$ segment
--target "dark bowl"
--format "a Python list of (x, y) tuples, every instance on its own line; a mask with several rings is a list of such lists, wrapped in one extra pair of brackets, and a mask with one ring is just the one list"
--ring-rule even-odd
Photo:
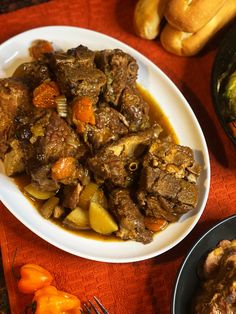
[(236, 138), (232, 134), (227, 124), (229, 121), (229, 116), (226, 109), (226, 101), (223, 95), (224, 89), (227, 83), (227, 79), (232, 72), (236, 70), (236, 25), (234, 25), (226, 34), (221, 43), (214, 62), (212, 70), (212, 74), (211, 78), (212, 82), (212, 87), (211, 89), (213, 101), (217, 115), (222, 126), (228, 136), (236, 146)]
[(190, 314), (191, 304), (193, 299), (195, 295), (200, 282), (198, 277), (197, 272), (203, 260), (212, 249), (214, 249), (221, 240), (227, 239), (229, 240), (236, 239), (236, 215), (233, 215), (220, 222), (213, 227), (204, 234), (195, 244), (183, 262), (178, 274), (176, 281), (173, 295), (172, 310), (172, 314)]

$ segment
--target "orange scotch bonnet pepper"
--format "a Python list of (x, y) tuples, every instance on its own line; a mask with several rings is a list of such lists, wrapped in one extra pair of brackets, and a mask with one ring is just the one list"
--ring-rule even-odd
[(26, 264), (21, 267), (20, 271), (21, 277), (18, 283), (18, 288), (20, 292), (28, 294), (34, 293), (37, 290), (50, 285), (53, 279), (52, 275), (45, 269), (42, 267), (38, 265), (34, 264)]
[(35, 314), (81, 314), (80, 307), (81, 309), (81, 303), (79, 299), (75, 296), (70, 294), (63, 291), (57, 290), (56, 286), (48, 286), (36, 291), (34, 296), (33, 303), (36, 302), (36, 309)]

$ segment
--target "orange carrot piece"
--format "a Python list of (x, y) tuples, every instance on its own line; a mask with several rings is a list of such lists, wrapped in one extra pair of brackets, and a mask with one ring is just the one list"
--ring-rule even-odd
[(73, 116), (74, 120), (78, 120), (82, 122), (89, 123), (92, 125), (95, 125), (95, 118), (92, 101), (89, 97), (84, 96), (84, 97), (81, 98), (76, 100), (75, 101), (73, 105)]
[(37, 60), (39, 60), (43, 58), (44, 53), (48, 53), (53, 52), (54, 49), (53, 48), (51, 43), (45, 40), (38, 40), (33, 43), (33, 44), (29, 49), (30, 56), (34, 59)]
[(154, 232), (158, 232), (161, 231), (167, 227), (168, 223), (165, 219), (158, 218), (152, 217), (145, 217), (144, 220), (145, 227), (150, 230)]
[(33, 102), (34, 106), (41, 108), (56, 108), (57, 106), (57, 104), (55, 98), (60, 95), (60, 92), (58, 87), (56, 83), (52, 81), (48, 81), (50, 82), (45, 82), (41, 83), (38, 87), (37, 86), (33, 92)]
[(73, 157), (65, 157), (58, 159), (52, 166), (51, 170), (52, 178), (55, 180), (62, 180), (67, 178), (71, 176), (76, 170), (76, 159)]
[(77, 121), (76, 124), (76, 131), (80, 134), (84, 133), (86, 128), (86, 126), (85, 122)]

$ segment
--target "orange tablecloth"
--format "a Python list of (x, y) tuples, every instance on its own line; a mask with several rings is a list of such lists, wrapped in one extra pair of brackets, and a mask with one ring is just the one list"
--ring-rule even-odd
[(14, 253), (17, 247), (15, 266), (16, 273), (22, 264), (27, 262), (38, 263), (53, 273), (57, 287), (77, 295), (83, 300), (94, 295), (98, 296), (112, 313), (118, 314), (153, 313), (165, 314), (170, 312), (171, 297), (176, 275), (181, 262), (197, 238), (208, 228), (218, 221), (235, 213), (236, 209), (236, 167), (235, 148), (224, 133), (217, 119), (212, 103), (210, 90), (211, 72), (214, 59), (221, 36), (217, 37), (200, 55), (190, 58), (178, 57), (170, 54), (163, 50), (158, 41), (146, 41), (135, 36), (132, 25), (133, 11), (136, 0), (111, 0), (107, 1), (95, 0), (53, 0), (43, 4), (26, 8), (6, 14), (0, 15), (0, 43), (23, 31), (37, 27), (49, 25), (67, 25), (81, 27), (98, 31), (114, 37), (128, 44), (145, 55), (164, 71), (174, 82), (188, 100), (200, 123), (206, 138), (209, 150), (211, 162), (211, 188), (206, 208), (199, 222), (190, 235), (176, 247), (161, 256), (145, 261), (126, 264), (111, 264), (92, 261), (73, 256), (54, 247), (35, 235), (13, 217), (4, 206), (0, 204), (0, 227), (1, 245), (6, 281), (8, 289), (12, 314), (19, 314), (23, 312), (23, 307), (31, 301), (31, 297), (22, 296), (17, 290), (16, 281), (11, 270), (12, 262)]

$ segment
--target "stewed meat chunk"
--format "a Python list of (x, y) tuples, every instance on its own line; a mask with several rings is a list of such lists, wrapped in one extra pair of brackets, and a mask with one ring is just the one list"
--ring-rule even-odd
[[(190, 148), (167, 142), (161, 142), (155, 141), (150, 147), (148, 152), (144, 159), (143, 167), (141, 175), (139, 191), (137, 192), (137, 196), (139, 203), (144, 209), (147, 216), (153, 216), (159, 218), (163, 218), (169, 221), (176, 221), (179, 217), (181, 215), (196, 207), (198, 198), (197, 186), (192, 181), (196, 180), (200, 170), (200, 166), (194, 163), (193, 153)], [(193, 174), (191, 169), (195, 169)]]
[(55, 112), (52, 112), (49, 118), (48, 123), (45, 127), (45, 131), (44, 136), (40, 138), (39, 144), (41, 149), (42, 154), (43, 154), (46, 161), (52, 162), (62, 157), (72, 156), (78, 158), (82, 157), (86, 151), (84, 144), (80, 141), (78, 137), (72, 128), (66, 123), (64, 119), (60, 118)]
[(136, 81), (137, 77), (138, 66), (136, 60), (129, 55), (125, 53), (119, 49), (112, 50), (108, 50), (98, 51), (96, 54), (95, 61), (98, 68), (105, 73), (107, 79), (105, 89), (103, 95), (105, 101), (111, 103), (116, 106), (118, 105), (120, 97), (122, 92), (125, 88), (127, 84), (133, 85)]
[(95, 67), (94, 61), (94, 53), (86, 49), (82, 46), (77, 47), (79, 48), (71, 49), (67, 53), (61, 52), (57, 52), (49, 54), (48, 57), (49, 66), (53, 72), (60, 87), (62, 92), (68, 97), (73, 97), (78, 96), (80, 97), (87, 96), (94, 101), (94, 105), (97, 101), (102, 88), (106, 82), (106, 78), (104, 73)]
[(95, 113), (96, 124), (93, 126), (88, 124), (86, 129), (84, 133), (84, 138), (87, 144), (95, 151), (99, 149), (105, 145), (109, 143), (117, 140), (124, 135), (128, 133), (128, 124), (124, 116), (119, 112), (113, 108), (104, 103), (101, 103)]
[(1, 120), (0, 127), (0, 158), (2, 158), (7, 150), (9, 146), (9, 140), (14, 136), (14, 132), (15, 126), (14, 120), (18, 113), (22, 113), (26, 114), (29, 110), (30, 106), (30, 97), (29, 92), (27, 86), (13, 78), (7, 78), (5, 79), (0, 79), (0, 122)]
[(79, 182), (77, 185), (67, 186), (66, 185), (63, 189), (63, 206), (65, 207), (73, 210), (78, 205), (81, 192), (83, 188), (81, 184)]
[(110, 199), (110, 207), (112, 211), (117, 219), (119, 225), (119, 229), (116, 233), (117, 236), (125, 240), (133, 240), (144, 243), (148, 243), (152, 241), (152, 232), (146, 229), (144, 223), (144, 218), (137, 206), (130, 197), (130, 192), (126, 189), (117, 189), (112, 191)]
[[(79, 159), (83, 157), (86, 152), (85, 146), (81, 141), (75, 132), (66, 122), (66, 121), (59, 117), (55, 111), (51, 110), (43, 110), (33, 109), (34, 119), (30, 119), (31, 115), (29, 115), (27, 120), (19, 116), (17, 129), (16, 133), (21, 144), (21, 147), (23, 151), (26, 168), (26, 170), (31, 176), (33, 184), (37, 185), (42, 190), (55, 190), (60, 185), (51, 176), (51, 167), (54, 162), (63, 157), (72, 157)], [(74, 182), (74, 178), (70, 178), (70, 182)], [(75, 178), (77, 179), (79, 175)]]
[(111, 186), (126, 187), (132, 184), (137, 175), (139, 168), (139, 164), (141, 163), (141, 159), (153, 139), (158, 137), (162, 129), (157, 125), (151, 128), (144, 131), (131, 134), (127, 136), (122, 137), (121, 139), (102, 149), (93, 157), (88, 160), (88, 164), (90, 169), (94, 174), (95, 178), (98, 182), (104, 182)]
[(30, 90), (32, 90), (35, 88), (44, 81), (49, 79), (51, 78), (51, 74), (47, 65), (44, 63), (40, 61), (33, 61), (31, 62), (27, 62), (22, 64), (17, 68), (13, 74), (13, 78), (14, 77), (21, 81), (25, 83)]
[(23, 172), (25, 169), (24, 155), (19, 141), (16, 139), (14, 139), (10, 144), (10, 151), (5, 154), (4, 159), (4, 165), (5, 171), (8, 176), (12, 176)]
[(141, 130), (143, 130), (149, 127), (150, 127), (149, 114), (149, 107), (142, 97), (138, 92), (137, 88), (134, 86), (127, 85), (123, 91), (120, 98), (120, 111), (125, 117), (129, 123), (129, 131), (131, 132), (135, 132)]
[(43, 164), (37, 163), (36, 159), (32, 160), (30, 160), (30, 167), (28, 170), (32, 179), (31, 182), (35, 188), (36, 187), (38, 190), (45, 191), (57, 191), (61, 185), (53, 179), (51, 175), (51, 165), (49, 164)]
[(86, 46), (80, 45), (78, 47), (69, 49), (67, 52), (68, 57), (69, 56), (73, 56), (75, 59), (75, 63), (81, 66), (90, 67), (94, 67), (94, 61), (96, 52), (89, 49)]
[[(73, 156), (71, 157), (81, 158), (85, 154), (86, 150), (85, 145), (81, 142), (79, 138), (73, 129), (67, 124), (65, 120), (60, 117), (52, 110), (47, 110), (42, 113), (37, 120), (31, 121), (28, 120), (26, 124), (23, 124), (25, 121), (18, 125), (18, 136), (23, 143), (22, 145), (26, 151), (25, 154), (26, 154), (25, 158), (28, 160), (32, 155), (37, 158), (38, 162), (42, 164), (51, 163), (62, 157)], [(34, 150), (31, 155), (30, 150)]]

